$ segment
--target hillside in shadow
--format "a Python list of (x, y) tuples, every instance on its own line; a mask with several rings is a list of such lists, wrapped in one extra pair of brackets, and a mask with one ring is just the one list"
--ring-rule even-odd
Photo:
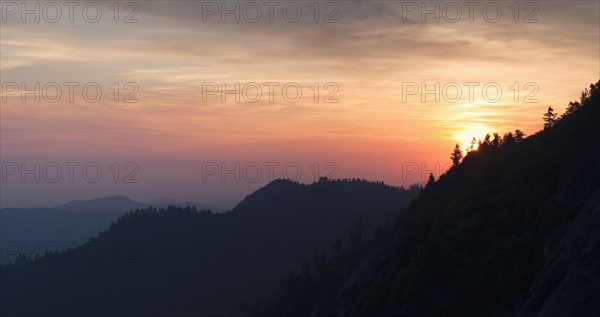
[(282, 280), (280, 294), (264, 306), (256, 305), (251, 313), (257, 315), (286, 316), (595, 316), (600, 316), (600, 81), (583, 93), (579, 101), (570, 103), (562, 117), (545, 114), (546, 128), (526, 138), (517, 138), (511, 133), (485, 137), (478, 150), (468, 153), (464, 159), (436, 181), (430, 181), (421, 193), (402, 214), (391, 231), (362, 248), (335, 256), (325, 264), (299, 273), (292, 273)]
[[(335, 249), (339, 253), (369, 236), (376, 227), (380, 230), (397, 218), (399, 211), (417, 195), (421, 188), (415, 187), (406, 190), (379, 183), (356, 180), (334, 180), (322, 179), (317, 183), (305, 185), (283, 180), (277, 180), (247, 197), (229, 213), (217, 214), (191, 207), (147, 208), (130, 212), (122, 216), (105, 231), (82, 246), (63, 252), (51, 252), (38, 259), (19, 256), (14, 265), (0, 267), (0, 308), (2, 315), (41, 315), (72, 316), (91, 315), (140, 316), (219, 315), (243, 312), (252, 301), (265, 300), (277, 290), (280, 278), (291, 269), (299, 269), (316, 254)], [(362, 229), (358, 233), (350, 230), (358, 222)]]
[(61, 250), (69, 247), (73, 248), (87, 242), (90, 238), (107, 229), (112, 221), (116, 221), (121, 215), (130, 210), (147, 208), (151, 207), (164, 208), (171, 206), (185, 207), (190, 206), (203, 207), (199, 204), (194, 202), (181, 202), (170, 198), (155, 199), (146, 203), (134, 201), (124, 196), (119, 195), (86, 200), (73, 200), (67, 203), (51, 208), (0, 208), (0, 265), (12, 263), (20, 253), (32, 258), (43, 255), (45, 252)]

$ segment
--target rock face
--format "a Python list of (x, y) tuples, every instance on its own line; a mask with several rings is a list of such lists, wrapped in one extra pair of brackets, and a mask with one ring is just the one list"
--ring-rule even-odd
[(519, 316), (544, 316), (548, 317), (557, 316), (600, 316), (600, 229), (600, 188), (598, 188), (583, 208), (545, 262), (544, 266), (533, 284), (528, 297), (519, 312)]

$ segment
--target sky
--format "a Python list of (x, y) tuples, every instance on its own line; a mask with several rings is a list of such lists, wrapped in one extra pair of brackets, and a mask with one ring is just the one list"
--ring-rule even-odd
[(543, 127), (541, 116), (550, 105), (561, 114), (569, 102), (577, 99), (583, 89), (600, 78), (600, 5), (598, 1), (476, 2), (344, 1), (225, 1), (151, 1), (95, 2), (1, 1), (0, 66), (2, 89), (0, 112), (1, 207), (52, 206), (74, 199), (86, 199), (121, 194), (143, 202), (158, 197), (197, 201), (213, 208), (228, 208), (274, 178), (290, 178), (307, 184), (323, 176), (335, 178), (361, 178), (401, 186), (424, 182), (430, 172), (438, 176), (450, 165), (449, 154), (456, 143), (468, 148), (472, 137), (483, 138), (486, 133), (521, 130), (530, 135)]

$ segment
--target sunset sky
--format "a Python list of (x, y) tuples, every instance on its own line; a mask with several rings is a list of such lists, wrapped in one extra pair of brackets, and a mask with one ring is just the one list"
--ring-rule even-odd
[[(528, 135), (542, 128), (541, 116), (551, 104), (559, 113), (588, 86), (600, 78), (600, 6), (598, 1), (560, 1), (520, 2), (517, 23), (513, 1), (497, 1), (503, 14), (493, 23), (495, 6), (488, 6), (487, 16), (481, 10), (488, 2), (479, 2), (469, 22), (468, 8), (457, 2), (463, 16), (454, 23), (456, 6), (443, 10), (445, 2), (439, 2), (441, 17), (437, 23), (433, 14), (412, 13), (413, 4), (435, 7), (436, 2), (356, 1), (320, 2), (317, 24), (313, 1), (297, 1), (303, 12), (294, 24), (295, 5), (287, 11), (292, 17), (283, 15), (284, 0), (274, 10), (272, 23), (265, 2), (255, 2), (263, 14), (256, 24), (245, 20), (257, 17), (254, 6), (242, 11), (239, 23), (233, 15), (207, 14), (211, 6), (199, 1), (145, 1), (121, 2), (119, 13), (103, 4), (101, 20), (92, 24), (81, 17), (85, 2), (74, 8), (74, 22), (69, 22), (66, 5), (57, 24), (46, 20), (56, 15), (50, 7), (37, 23), (32, 15), (23, 17), (3, 0), (0, 40), (2, 95), (0, 127), (1, 161), (44, 165), (50, 162), (98, 162), (104, 174), (98, 184), (85, 181), (79, 174), (71, 184), (65, 174), (59, 182), (35, 181), (33, 175), (22, 182), (19, 174), (6, 176), (1, 185), (1, 207), (59, 204), (72, 199), (85, 199), (120, 194), (142, 201), (165, 196), (183, 200), (193, 200), (212, 206), (230, 206), (269, 181), (265, 162), (276, 162), (275, 177), (281, 177), (283, 166), (293, 161), (302, 168), (301, 182), (313, 182), (315, 162), (319, 162), (319, 176), (326, 176), (337, 167), (333, 178), (355, 177), (381, 181), (398, 186), (424, 181), (427, 174), (444, 169), (455, 142), (466, 146), (473, 136), (483, 138), (486, 133), (522, 130)], [(202, 177), (204, 167), (209, 163), (247, 166), (253, 162), (263, 166), (262, 177), (255, 183), (242, 178), (238, 184), (230, 174), (224, 183), (219, 174)], [(202, 97), (210, 85), (224, 83), (232, 90), (237, 82), (242, 86), (252, 82), (263, 86), (260, 102), (252, 103), (229, 94), (223, 103), (219, 93)], [(58, 102), (35, 101), (33, 93), (22, 103), (21, 92), (12, 90), (11, 82), (33, 90), (37, 81), (41, 87), (53, 82), (61, 84), (64, 93)], [(81, 98), (81, 86), (93, 81), (102, 88), (102, 99), (94, 104)], [(297, 103), (284, 100), (281, 89), (287, 83), (298, 83), (303, 95)], [(126, 162), (136, 162), (138, 183), (122, 183)], [(440, 84), (440, 101), (431, 93), (423, 103), (420, 91), (403, 95), (403, 88), (433, 89)], [(115, 185), (110, 167), (115, 161), (120, 163), (119, 182)], [(65, 82), (76, 82), (74, 101), (70, 103)], [(271, 103), (264, 82), (278, 83)], [(136, 84), (135, 104), (121, 102)], [(407, 176), (406, 164), (427, 168)], [(119, 103), (114, 102), (114, 82), (120, 83)], [(472, 101), (466, 83), (475, 83)], [(251, 100), (257, 93), (252, 87), (246, 92)], [(315, 82), (319, 84), (319, 95), (315, 103)], [(496, 99), (495, 87), (501, 87), (502, 95)], [(52, 87), (46, 97), (52, 99), (56, 94)], [(489, 89), (485, 97), (482, 90), (486, 83)], [(287, 97), (296, 95), (292, 86)], [(248, 2), (237, 2), (242, 9)], [(126, 82), (135, 84), (124, 90)]]

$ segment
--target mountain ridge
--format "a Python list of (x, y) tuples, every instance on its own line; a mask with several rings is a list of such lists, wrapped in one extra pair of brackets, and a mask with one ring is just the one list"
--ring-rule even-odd
[(436, 181), (429, 182), (419, 195), (401, 215), (385, 238), (372, 242), (363, 248), (334, 258), (308, 275), (291, 275), (283, 279), (280, 293), (254, 314), (264, 316), (319, 316), (323, 315), (352, 316), (376, 315), (383, 316), (576, 316), (587, 315), (600, 316), (600, 247), (598, 242), (600, 211), (597, 191), (600, 185), (600, 96), (600, 80), (583, 93), (580, 101), (570, 103), (564, 115), (530, 137), (518, 140), (509, 134), (487, 138), (476, 151), (468, 153), (459, 165), (453, 167)]
[(184, 202), (167, 197), (156, 198), (148, 202), (140, 202), (123, 195), (114, 195), (104, 197), (80, 200), (76, 199), (52, 208), (63, 210), (77, 212), (115, 212), (113, 211), (125, 212), (131, 210), (153, 207), (168, 207), (169, 205), (186, 207), (184, 206), (196, 206), (197, 208), (204, 209), (206, 207), (198, 203), (189, 201)]
[[(291, 269), (301, 269), (303, 261), (308, 261), (314, 253), (329, 252), (338, 239), (346, 247), (349, 230), (356, 221), (364, 222), (364, 235), (375, 226), (384, 226), (387, 218), (396, 218), (397, 214), (418, 192), (418, 187), (410, 190), (394, 189), (380, 193), (381, 184), (366, 182), (338, 182), (303, 185), (279, 180), (247, 197), (235, 210), (224, 214), (216, 214), (192, 207), (146, 208), (124, 214), (106, 230), (80, 247), (61, 253), (52, 253), (37, 260), (20, 258), (16, 265), (0, 267), (2, 314), (36, 314), (79, 315), (93, 308), (95, 313), (106, 315), (164, 315), (174, 313), (169, 307), (178, 307), (178, 314), (198, 315), (198, 310), (207, 315), (226, 315), (231, 304), (237, 311), (240, 303), (263, 299), (275, 292), (280, 277)], [(127, 298), (127, 294), (141, 294), (127, 302), (121, 302), (109, 307), (102, 307), (97, 305), (112, 295)], [(106, 256), (93, 263), (86, 262), (86, 249), (98, 249)], [(281, 190), (285, 190), (286, 204), (273, 204), (269, 197), (282, 195)], [(45, 296), (22, 296), (28, 292), (29, 287), (42, 290)], [(353, 195), (347, 190), (353, 186), (360, 186), (362, 195)], [(127, 250), (117, 249), (120, 262), (114, 263), (115, 245)], [(82, 290), (85, 286), (81, 281), (102, 287)], [(27, 287), (17, 282), (26, 278), (31, 283)], [(345, 206), (333, 210), (326, 206)], [(153, 279), (159, 273), (166, 278)], [(322, 187), (327, 189), (315, 191), (314, 187)], [(39, 281), (49, 279), (41, 285)]]

